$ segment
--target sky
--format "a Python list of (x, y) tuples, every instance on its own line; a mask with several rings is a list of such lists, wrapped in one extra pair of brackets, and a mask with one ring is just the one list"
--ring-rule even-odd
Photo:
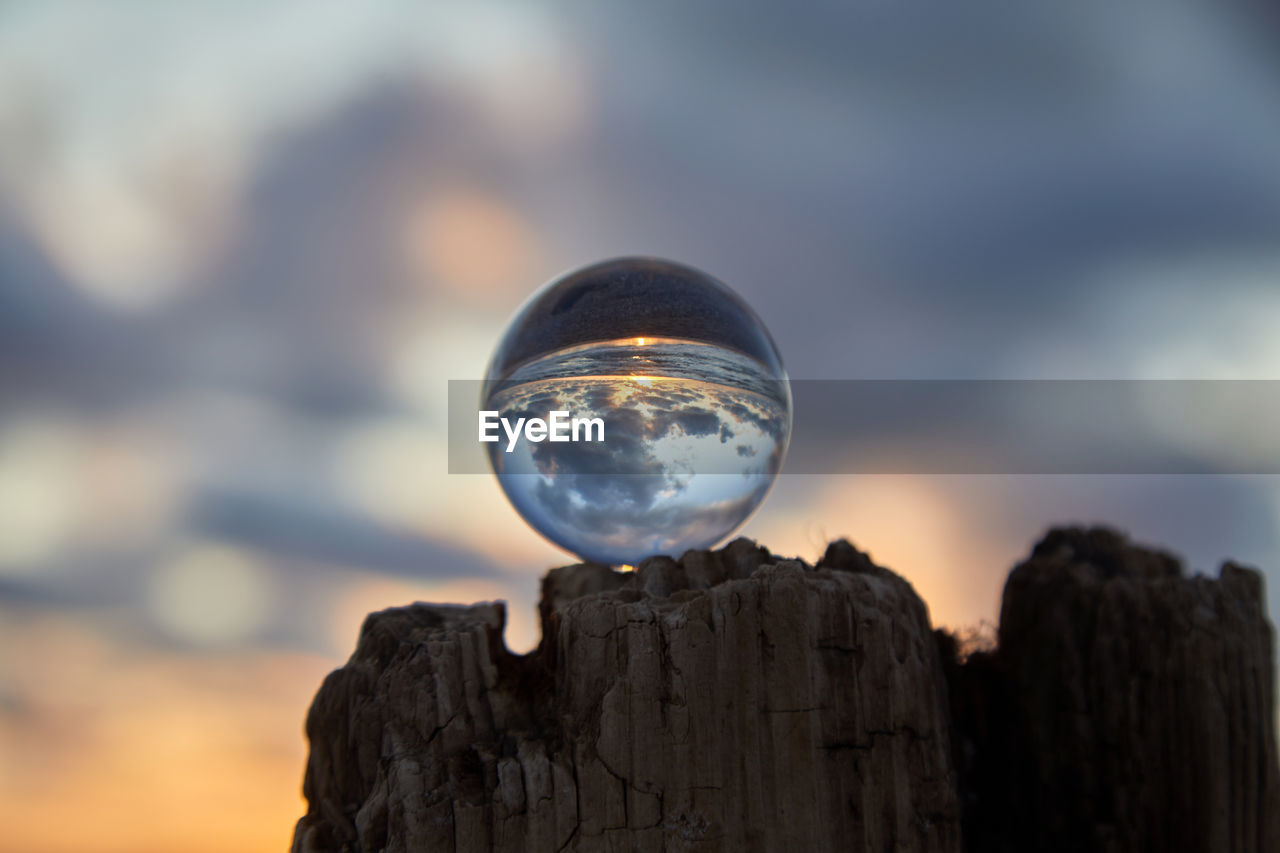
[[(542, 572), (572, 560), (522, 523), (491, 476), (447, 474), (447, 382), (478, 378), (515, 310), (545, 281), (584, 264), (619, 255), (656, 255), (693, 265), (730, 284), (765, 321), (793, 379), (1280, 379), (1280, 18), (1247, 0), (1061, 4), (818, 2), (802, 11), (763, 3), (302, 3), (15, 0), (0, 6), (0, 822), (14, 851), (282, 850), (302, 809), (303, 716), (320, 679), (350, 653), (364, 613), (413, 601), (508, 600), (512, 648), (535, 644), (534, 595)], [(1191, 571), (1213, 572), (1228, 557), (1264, 570), (1272, 613), (1280, 612), (1280, 476), (785, 474), (769, 498), (742, 531), (778, 553), (815, 558), (828, 539), (843, 535), (915, 584), (937, 624), (959, 627), (995, 620), (1003, 577), (1051, 523), (1106, 522), (1184, 556)]]

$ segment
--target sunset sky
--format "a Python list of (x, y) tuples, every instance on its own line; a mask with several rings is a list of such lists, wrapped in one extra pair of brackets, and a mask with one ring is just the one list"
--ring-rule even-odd
[[(479, 377), (508, 320), (530, 292), (563, 271), (615, 255), (650, 254), (689, 263), (729, 283), (767, 323), (793, 379), (1280, 379), (1280, 18), (1247, 0), (1055, 4), (817, 4), (805, 17), (767, 3), (416, 3), (20, 0), (0, 5), (0, 823), (5, 851), (282, 851), (301, 812), (305, 709), (324, 675), (347, 657), (366, 612), (412, 601), (508, 600), (512, 648), (535, 644), (534, 595), (542, 572), (571, 560), (524, 525), (489, 475), (447, 474), (447, 382)], [(1185, 556), (1190, 569), (1211, 572), (1228, 556), (1266, 571), (1272, 613), (1280, 612), (1280, 476), (826, 476), (785, 474), (744, 531), (776, 552), (812, 558), (842, 534), (914, 583), (938, 624), (959, 627), (995, 620), (1003, 576), (1051, 523), (1104, 521)]]

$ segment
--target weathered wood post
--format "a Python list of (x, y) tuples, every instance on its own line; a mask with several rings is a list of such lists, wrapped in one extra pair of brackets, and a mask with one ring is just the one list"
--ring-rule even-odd
[(351, 660), (325, 680), (307, 720), (311, 749), (304, 786), (310, 806), (295, 830), (294, 851), (683, 850), (926, 851), (1063, 849), (1275, 851), (1278, 839), (1272, 641), (1256, 572), (1228, 565), (1221, 580), (1183, 578), (1173, 558), (1136, 548), (1108, 531), (1053, 531), (1013, 573), (1006, 589), (998, 649), (960, 661), (949, 638), (931, 631), (926, 608), (908, 584), (844, 542), (833, 543), (816, 567), (777, 558), (743, 539), (718, 551), (647, 560), (631, 575), (588, 564), (553, 570), (542, 582), (542, 645), (528, 656), (511, 655), (503, 646), (504, 605), (416, 605), (370, 615)]
[(1133, 545), (1111, 530), (1052, 530), (1010, 575), (1004, 593), (997, 649), (952, 669), (951, 703), (965, 812), (965, 839), (970, 849), (1009, 851), (1280, 851), (1280, 779), (1277, 775), (1273, 634), (1266, 618), (1262, 580), (1257, 572), (1227, 562), (1219, 578), (1185, 577), (1177, 558)]

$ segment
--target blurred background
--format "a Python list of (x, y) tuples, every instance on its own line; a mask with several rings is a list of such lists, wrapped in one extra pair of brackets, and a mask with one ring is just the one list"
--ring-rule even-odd
[[(1280, 378), (1280, 16), (1263, 3), (1175, 0), (1123, 3), (816, 3), (807, 8), (708, 3), (123, 2), (11, 1), (0, 5), (0, 823), (5, 851), (282, 851), (300, 814), (304, 711), (324, 675), (347, 657), (365, 612), (412, 601), (508, 600), (510, 647), (532, 647), (537, 578), (569, 560), (520, 522), (491, 477), (446, 474), (446, 380), (478, 378), (508, 318), (533, 289), (564, 270), (616, 254), (658, 254), (700, 267), (734, 286), (767, 322), (794, 378)], [(745, 531), (777, 552), (814, 558), (828, 538), (843, 535), (913, 581), (939, 624), (958, 628), (995, 620), (1003, 576), (1050, 523), (1105, 521), (1184, 555), (1191, 569), (1212, 572), (1228, 556), (1266, 570), (1272, 613), (1280, 612), (1280, 478), (1261, 476), (785, 476)]]

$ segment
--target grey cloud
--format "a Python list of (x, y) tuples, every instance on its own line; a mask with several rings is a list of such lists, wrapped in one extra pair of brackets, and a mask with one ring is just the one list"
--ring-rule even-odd
[[(987, 376), (1018, 368), (1029, 343), (1056, 339), (1070, 352), (1099, 331), (1096, 312), (1112, 298), (1089, 272), (1102, 264), (1185, 252), (1276, 252), (1280, 221), (1280, 150), (1270, 144), (1280, 91), (1275, 75), (1249, 71), (1251, 57), (1274, 70), (1274, 34), (1229, 45), (1230, 21), (1206, 4), (1148, 5), (1141, 33), (1110, 3), (1067, 7), (834, 5), (804, 16), (778, 6), (671, 3), (643, 13), (615, 4), (583, 8), (574, 23), (592, 110), (590, 129), (553, 150), (514, 154), (464, 103), (394, 81), (378, 82), (341, 111), (274, 140), (245, 191), (245, 216), (231, 241), (189, 294), (151, 318), (122, 318), (97, 309), (71, 288), (11, 215), (0, 218), (0, 416), (18, 412), (31, 399), (124, 410), (176, 391), (205, 387), (245, 393), (313, 419), (378, 416), (397, 406), (385, 393), (386, 343), (370, 333), (377, 317), (396, 310), (406, 286), (388, 251), (388, 235), (400, 224), (405, 197), (384, 191), (407, 175), (422, 175), (424, 193), (458, 175), (520, 204), (547, 248), (540, 277), (605, 255), (649, 251), (689, 261), (728, 281), (763, 315), (795, 377)], [(373, 562), (389, 571), (416, 572), (434, 556), (485, 572), (474, 556), (420, 548), (384, 528), (249, 496), (201, 498), (193, 519), (201, 528), (283, 553)], [(1158, 46), (1160, 28), (1188, 10), (1224, 25), (1189, 31), (1175, 84), (1154, 84), (1126, 64)], [(1233, 296), (1229, 282), (1188, 303), (1187, 339), (1198, 339), (1196, 308)], [(1135, 358), (1153, 342), (1142, 327), (1121, 329), (1118, 350)], [(1254, 541), (1272, 527), (1255, 494), (1248, 517)], [(617, 459), (590, 455), (577, 459), (589, 471), (610, 470)], [(637, 506), (647, 501), (653, 484), (621, 486)], [(924, 420), (880, 425), (885, 432), (928, 429)], [(730, 416), (765, 428), (759, 416), (740, 406)], [(619, 454), (643, 461), (623, 436)], [(294, 471), (300, 505), (306, 478)]]
[(719, 414), (709, 409), (698, 407), (687, 407), (666, 411), (661, 411), (651, 419), (650, 435), (654, 438), (662, 437), (677, 428), (682, 434), (692, 437), (713, 435), (718, 433), (722, 426)]
[(194, 499), (185, 524), (193, 531), (207, 537), (251, 547), (280, 558), (312, 560), (355, 569), (417, 577), (494, 577), (498, 572), (488, 560), (471, 551), (433, 541), (423, 536), (397, 533), (361, 517), (313, 505), (302, 499), (287, 502), (250, 495), (207, 490)]

